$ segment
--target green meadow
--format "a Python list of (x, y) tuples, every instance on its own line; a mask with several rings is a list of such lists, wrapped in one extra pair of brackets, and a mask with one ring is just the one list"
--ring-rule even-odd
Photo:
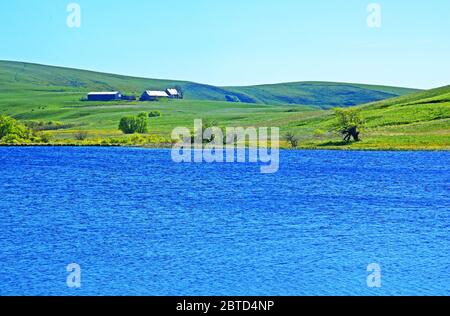
[[(424, 150), (450, 150), (450, 86), (427, 91), (388, 87), (324, 83), (304, 83), (250, 87), (221, 88), (179, 81), (169, 81), (128, 77), (22, 63), (0, 62), (0, 114), (5, 114), (23, 122), (41, 122), (54, 127), (41, 131), (49, 135), (49, 144), (71, 144), (75, 145), (118, 144), (152, 146), (168, 146), (173, 128), (181, 126), (193, 128), (194, 119), (217, 122), (218, 126), (267, 127), (280, 127), (282, 134), (293, 132), (300, 141), (300, 148), (317, 149)], [(176, 85), (181, 86), (185, 93), (185, 100), (165, 100), (154, 102), (123, 101), (97, 102), (80, 101), (90, 91), (117, 90), (138, 96), (144, 89), (163, 89)], [(356, 102), (365, 122), (361, 143), (343, 144), (340, 137), (331, 131), (334, 119), (332, 108), (353, 106)], [(159, 110), (163, 116), (150, 118), (150, 134), (141, 136), (127, 136), (117, 129), (121, 117)], [(76, 139), (80, 131), (85, 131), (86, 139)], [(235, 96), (235, 102), (227, 102), (230, 96)], [(282, 147), (288, 147), (287, 143), (282, 142)]]

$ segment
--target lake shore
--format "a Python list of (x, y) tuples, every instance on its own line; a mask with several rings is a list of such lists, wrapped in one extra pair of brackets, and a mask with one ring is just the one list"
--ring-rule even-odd
[[(356, 151), (360, 152), (364, 151), (381, 152), (385, 151), (398, 152), (449, 152), (450, 148), (431, 148), (427, 147), (407, 148), (385, 147), (372, 148), (358, 147), (351, 147), (351, 145), (346, 145), (344, 146), (331, 146), (327, 147), (323, 146), (300, 146), (296, 148), (291, 148), (284, 146), (280, 146), (279, 150), (290, 151)], [(42, 144), (32, 143), (34, 144), (0, 144), (0, 147), (82, 147), (103, 148), (138, 148), (167, 150), (172, 148), (170, 144), (164, 145), (159, 144), (151, 145), (147, 144), (143, 145), (138, 144), (134, 145), (126, 144), (97, 144), (75, 143), (64, 143)]]

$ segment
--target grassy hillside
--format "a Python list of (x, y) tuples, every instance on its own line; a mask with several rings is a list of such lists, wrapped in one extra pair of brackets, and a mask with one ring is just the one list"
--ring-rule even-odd
[[(150, 119), (151, 144), (166, 143), (170, 141), (170, 136), (172, 129), (181, 125), (192, 129), (194, 119), (215, 120), (220, 126), (255, 126), (280, 127), (283, 135), (291, 130), (300, 140), (301, 148), (340, 149), (433, 149), (450, 150), (450, 86), (408, 96), (360, 106), (362, 115), (366, 122), (366, 129), (362, 135), (363, 141), (349, 145), (342, 144), (338, 136), (330, 132), (334, 118), (332, 111), (316, 109), (297, 105), (281, 106), (240, 103), (230, 103), (215, 101), (169, 100), (158, 102), (132, 102), (128, 103), (118, 102), (104, 103), (73, 101), (67, 101), (67, 96), (74, 96), (70, 94), (63, 96), (49, 92), (41, 93), (37, 99), (35, 95), (17, 94), (18, 105), (13, 113), (3, 108), (0, 112), (13, 114), (15, 118), (25, 121), (57, 121), (65, 125), (60, 129), (47, 132), (52, 135), (52, 142), (75, 143), (76, 135), (80, 130), (88, 132), (89, 141), (98, 143), (108, 138), (127, 138), (117, 129), (119, 120), (122, 116), (157, 110), (164, 116)], [(4, 103), (0, 97), (0, 105)]]
[(119, 90), (126, 94), (132, 94), (139, 96), (145, 89), (164, 89), (178, 85), (182, 87), (187, 100), (225, 101), (236, 101), (246, 103), (256, 103), (277, 105), (300, 104), (322, 108), (329, 108), (337, 106), (351, 106), (381, 100), (414, 92), (417, 90), (377, 86), (313, 82), (293, 83), (247, 87), (218, 87), (183, 81), (177, 81), (137, 78), (72, 69), (16, 62), (0, 61), (0, 94), (11, 94), (10, 105), (14, 107), (15, 96), (25, 93), (38, 95), (45, 93), (61, 94), (62, 99), (66, 94), (68, 102), (73, 97), (78, 99), (90, 91), (104, 91)]
[[(265, 105), (265, 97), (260, 97), (253, 103), (217, 101), (225, 90), (193, 83), (133, 78), (68, 69), (18, 63), (0, 62), (0, 114), (6, 114), (22, 121), (53, 123), (49, 128), (44, 128), (51, 137), (51, 143), (79, 143), (76, 139), (78, 131), (87, 131), (89, 143), (99, 143), (112, 138), (121, 139), (127, 138), (118, 129), (118, 123), (123, 116), (158, 110), (164, 116), (157, 118), (152, 118), (149, 139), (143, 142), (157, 144), (169, 142), (172, 129), (179, 126), (193, 127), (194, 119), (214, 120), (221, 126), (270, 126), (280, 127), (283, 134), (289, 131), (294, 132), (300, 140), (301, 148), (341, 149), (450, 149), (450, 86), (426, 91), (421, 91), (359, 106), (366, 123), (366, 129), (362, 135), (363, 141), (349, 145), (342, 144), (338, 136), (329, 132), (334, 119), (332, 111), (321, 109), (317, 106), (278, 103)], [(399, 88), (323, 83), (293, 83), (289, 84), (236, 88), (225, 88), (243, 95), (251, 94), (253, 99), (259, 93), (271, 91), (270, 98), (277, 98), (283, 90), (293, 98), (311, 98), (310, 103), (314, 103), (314, 93), (330, 94), (325, 98), (346, 99), (339, 93), (346, 89), (363, 89), (374, 93), (403, 94), (409, 91)], [(182, 85), (186, 90), (188, 98), (184, 100), (168, 100), (157, 102), (87, 102), (79, 101), (89, 90), (121, 90), (126, 93), (138, 92), (146, 88), (163, 88), (177, 84)], [(352, 100), (363, 100), (362, 94), (348, 92)], [(132, 139), (132, 143), (143, 144)], [(194, 97), (202, 100), (189, 99)], [(341, 106), (349, 105), (337, 103)]]
[(378, 102), (366, 104), (359, 107), (367, 126), (363, 134), (363, 141), (349, 146), (341, 144), (338, 138), (330, 140), (331, 134), (324, 132), (330, 129), (334, 119), (331, 111), (325, 111), (316, 117), (301, 119), (285, 127), (293, 131), (304, 140), (304, 146), (310, 147), (327, 148), (379, 149), (443, 149), (450, 150), (450, 86), (444, 87)]
[(401, 88), (355, 84), (336, 83), (324, 82), (300, 82), (296, 83), (291, 83), (268, 85), (245, 87), (233, 87), (227, 88), (228, 90), (245, 95), (258, 103), (275, 104), (303, 104), (316, 106), (322, 108), (329, 108), (339, 106), (343, 107), (357, 105), (375, 101), (383, 100), (415, 92), (415, 90), (405, 88)]

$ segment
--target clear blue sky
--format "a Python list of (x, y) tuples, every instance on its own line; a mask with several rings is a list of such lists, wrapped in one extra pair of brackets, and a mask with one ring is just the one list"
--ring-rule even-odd
[[(450, 84), (450, 0), (419, 1), (401, 0), (310, 0), (126, 0), (15, 0), (0, 2), (0, 59), (32, 62), (155, 78), (180, 79), (219, 85), (237, 85), (312, 80), (369, 83), (424, 88), (430, 88)], [(72, 1), (81, 5), (82, 23), (80, 29), (69, 29), (66, 24), (66, 7)], [(368, 28), (366, 6), (372, 2), (380, 3), (382, 8), (382, 27), (378, 29)]]

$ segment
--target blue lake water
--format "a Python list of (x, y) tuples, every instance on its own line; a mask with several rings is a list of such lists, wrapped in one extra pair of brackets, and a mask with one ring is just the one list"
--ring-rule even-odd
[[(113, 148), (62, 148), (0, 148), (0, 295), (450, 295), (450, 152), (350, 152), (328, 151), (281, 151), (280, 172), (270, 175), (261, 174), (259, 164), (173, 164), (168, 150)], [(81, 289), (71, 289), (66, 285), (67, 267), (72, 262), (81, 266)], [(382, 288), (367, 287), (367, 266), (373, 262), (382, 267)]]

